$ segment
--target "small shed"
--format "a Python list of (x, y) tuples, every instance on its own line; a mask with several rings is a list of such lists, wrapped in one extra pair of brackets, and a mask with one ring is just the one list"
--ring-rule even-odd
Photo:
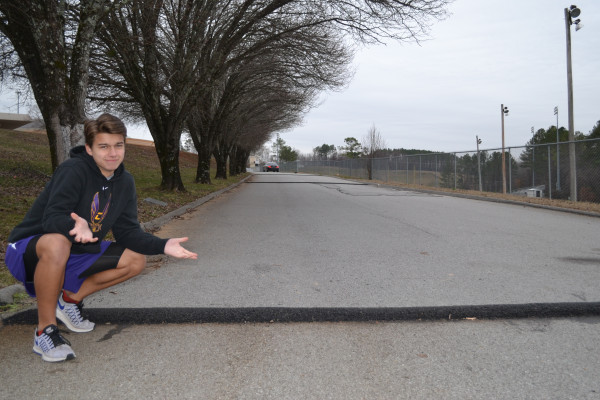
[(544, 193), (543, 189), (537, 188), (530, 188), (532, 189), (527, 189), (526, 193), (526, 197), (539, 198), (540, 198), (544, 197)]

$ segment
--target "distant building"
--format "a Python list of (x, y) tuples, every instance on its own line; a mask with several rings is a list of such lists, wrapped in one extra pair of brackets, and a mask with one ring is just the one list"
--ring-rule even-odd
[(32, 118), (27, 114), (5, 113), (0, 113), (0, 129), (16, 129), (33, 122)]
[(512, 192), (512, 194), (517, 195), (528, 197), (535, 197), (540, 198), (544, 197), (544, 195), (545, 185), (541, 185), (539, 186), (522, 189), (515, 191)]

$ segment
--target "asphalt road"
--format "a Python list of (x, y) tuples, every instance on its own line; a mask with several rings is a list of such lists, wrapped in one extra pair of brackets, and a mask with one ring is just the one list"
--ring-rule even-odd
[(90, 334), (68, 334), (78, 359), (56, 365), (43, 363), (31, 351), (35, 313), (21, 313), (0, 328), (0, 398), (56, 397), (75, 398), (338, 399), (395, 399), (399, 398), (600, 399), (600, 287), (600, 219), (527, 207), (396, 190), (320, 176), (269, 173), (255, 175), (250, 181), (164, 226), (157, 234), (164, 237), (190, 236), (187, 246), (200, 254), (199, 261), (164, 260), (161, 265), (130, 281), (90, 297), (85, 303), (91, 317), (99, 326)]
[(190, 236), (187, 246), (200, 254), (199, 261), (171, 262), (151, 274), (90, 298), (90, 307), (338, 307), (413, 307), (574, 302), (600, 302), (600, 219), (539, 209), (384, 188), (319, 176), (267, 173), (256, 175), (247, 183), (167, 225), (156, 234), (163, 237)]
[(571, 319), (536, 319), (436, 322), (235, 324), (100, 325), (90, 334), (67, 334), (77, 354), (76, 360), (58, 364), (44, 363), (31, 350), (33, 330), (31, 326), (15, 325), (4, 327), (0, 333), (0, 373), (2, 377), (0, 397), (4, 399), (56, 398), (67, 399), (315, 399), (508, 399), (600, 399), (600, 354), (598, 342), (599, 317)]

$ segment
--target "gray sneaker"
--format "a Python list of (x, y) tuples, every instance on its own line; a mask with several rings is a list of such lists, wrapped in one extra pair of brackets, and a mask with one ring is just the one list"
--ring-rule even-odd
[(75, 355), (70, 346), (70, 342), (60, 335), (57, 325), (50, 325), (45, 327), (42, 333), (38, 336), (37, 331), (34, 334), (34, 343), (33, 350), (36, 354), (41, 355), (42, 359), (49, 362), (57, 362), (74, 359)]
[(83, 319), (81, 312), (83, 305), (83, 301), (76, 304), (65, 302), (63, 298), (62, 292), (59, 298), (56, 309), (56, 318), (66, 325), (69, 330), (80, 333), (93, 331), (95, 323)]

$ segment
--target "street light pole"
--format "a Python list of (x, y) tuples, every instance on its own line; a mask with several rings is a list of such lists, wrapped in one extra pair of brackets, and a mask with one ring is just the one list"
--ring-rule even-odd
[(481, 172), (480, 153), (479, 146), (481, 143), (482, 142), (481, 139), (480, 140), (476, 134), (477, 152), (478, 167), (479, 187), (479, 191), (482, 192), (482, 181)]
[(532, 125), (531, 129), (532, 137), (532, 142), (531, 140), (532, 146), (532, 162), (531, 166), (532, 172), (532, 187), (535, 187), (535, 149), (534, 145), (535, 137), (534, 128)]
[(560, 148), (559, 143), (560, 139), (559, 138), (559, 125), (558, 120), (559, 122), (558, 111), (558, 107), (557, 105), (554, 109), (554, 113), (556, 116), (556, 146), (557, 150), (556, 151), (557, 173), (556, 190), (559, 191), (561, 190), (560, 177)]
[(509, 109), (502, 104), (501, 105), (501, 115), (502, 137), (502, 170), (503, 190), (503, 194), (506, 194), (506, 171), (505, 150), (505, 145), (504, 122), (504, 115), (508, 115)]
[(577, 18), (581, 12), (575, 5), (571, 5), (570, 8), (565, 8), (564, 11), (565, 15), (566, 35), (567, 57), (567, 73), (568, 95), (568, 115), (569, 137), (569, 157), (570, 179), (570, 200), (576, 202), (577, 200), (577, 187), (575, 146), (573, 108), (573, 91), (572, 74), (571, 51), (571, 34), (570, 27), (574, 22), (576, 25), (576, 30), (581, 29), (580, 20), (578, 19), (573, 22), (572, 18)]

